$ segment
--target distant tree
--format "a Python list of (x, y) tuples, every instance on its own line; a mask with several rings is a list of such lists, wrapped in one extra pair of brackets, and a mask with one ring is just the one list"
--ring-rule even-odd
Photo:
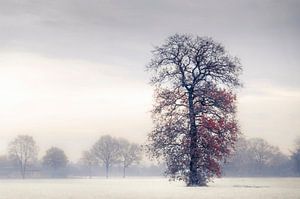
[(236, 145), (236, 150), (232, 157), (224, 167), (227, 174), (237, 176), (286, 176), (290, 174), (291, 167), (289, 162), (289, 158), (280, 151), (279, 148), (271, 145), (266, 141), (260, 138), (254, 138), (248, 139), (240, 138)]
[(297, 149), (294, 153), (293, 151), (292, 158), (294, 165), (295, 170), (298, 175), (300, 174), (300, 149)]
[(91, 151), (84, 151), (82, 154), (82, 156), (80, 160), (80, 161), (84, 166), (88, 168), (89, 174), (89, 178), (93, 177), (92, 176), (92, 167), (97, 163), (96, 159), (94, 155)]
[(266, 172), (270, 177), (270, 175), (275, 176), (291, 176), (293, 173), (293, 166), (289, 157), (285, 154), (280, 151), (278, 147), (275, 147), (275, 150), (273, 150), (272, 156), (270, 161)]
[(8, 147), (9, 157), (14, 161), (15, 161), (20, 170), (21, 175), (23, 179), (25, 178), (28, 167), (30, 165), (36, 161), (37, 155), (37, 146), (34, 140), (31, 136), (25, 135), (19, 135), (11, 142), (10, 143)]
[(106, 178), (108, 178), (109, 170), (112, 165), (119, 162), (120, 154), (120, 149), (119, 145), (118, 140), (114, 138), (109, 135), (105, 135), (105, 136), (100, 137), (100, 139), (94, 144), (92, 148), (92, 152), (96, 159), (98, 163), (103, 164), (105, 167)]
[(52, 177), (63, 175), (62, 171), (66, 167), (68, 163), (68, 159), (63, 150), (59, 148), (55, 147), (51, 147), (51, 148), (47, 150), (45, 155), (43, 158), (43, 166), (47, 168), (48, 169), (50, 169)]
[(292, 154), (291, 158), (293, 162), (294, 166), (294, 168), (297, 174), (300, 175), (300, 138), (298, 138), (296, 142), (296, 148), (294, 152)]
[(123, 170), (123, 175), (124, 179), (126, 175), (126, 168), (127, 168), (134, 163), (138, 163), (141, 159), (141, 148), (139, 145), (132, 143), (125, 139), (119, 139), (119, 143), (120, 149), (119, 154), (120, 152), (120, 160), (122, 164)]
[(238, 127), (235, 117), (236, 110), (234, 88), (240, 87), (239, 77), (241, 66), (237, 58), (230, 56), (222, 45), (214, 41), (210, 38), (176, 34), (169, 37), (163, 45), (154, 49), (152, 59), (148, 66), (149, 71), (153, 73), (152, 83), (155, 87), (155, 105), (153, 111), (154, 128), (149, 137), (150, 142), (149, 147), (150, 151), (156, 158), (163, 157), (167, 165), (167, 174), (174, 179), (184, 180), (188, 186), (204, 186), (213, 176), (220, 176), (220, 164), (230, 153), (237, 138)]
[(269, 144), (264, 140), (260, 138), (253, 138), (248, 140), (249, 143), (248, 150), (251, 155), (251, 159), (253, 160), (255, 164), (256, 170), (259, 173), (257, 174), (261, 174), (264, 167), (271, 165), (272, 160), (279, 150), (278, 148), (273, 146)]
[(9, 163), (11, 163), (9, 159), (6, 155), (0, 155), (0, 170), (4, 168), (10, 167), (13, 166)]
[(5, 155), (1, 155), (0, 158), (0, 176), (7, 176), (15, 169), (12, 160), (11, 160)]
[(240, 176), (247, 175), (249, 171), (250, 162), (251, 162), (250, 158), (251, 154), (249, 154), (248, 147), (248, 139), (247, 141), (244, 137), (240, 136), (236, 143), (235, 148), (235, 150), (232, 156), (225, 164), (225, 172), (227, 172), (232, 175), (236, 176)]

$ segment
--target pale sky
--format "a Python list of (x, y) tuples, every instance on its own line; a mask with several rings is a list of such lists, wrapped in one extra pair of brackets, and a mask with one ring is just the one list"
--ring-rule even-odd
[(238, 0), (212, 1), (188, 0), (184, 1), (174, 0), (128, 1), (124, 0), (53, 0), (49, 1), (31, 0), (0, 0), (0, 154), (5, 154), (9, 142), (18, 134), (28, 134), (33, 136), (40, 148), (40, 156), (44, 155), (46, 149), (52, 146), (62, 147), (70, 158), (74, 161), (102, 135), (107, 134), (126, 138), (135, 142), (144, 143), (151, 128), (152, 87), (148, 84), (149, 76), (145, 70), (145, 65), (150, 61), (153, 46), (161, 44), (165, 38), (175, 33), (190, 33), (201, 36), (209, 36), (224, 44), (231, 54), (239, 57), (244, 68), (242, 79), (245, 87), (238, 92), (238, 116), (243, 134), (247, 137), (262, 137), (288, 154), (293, 149), (294, 141), (300, 134), (300, 63), (299, 49), (300, 43), (300, 0), (262, 0), (242, 1)]

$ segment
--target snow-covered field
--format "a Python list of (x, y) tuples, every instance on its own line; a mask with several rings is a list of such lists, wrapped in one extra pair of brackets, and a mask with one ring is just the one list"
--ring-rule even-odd
[(145, 199), (156, 198), (154, 199), (168, 198), (173, 199), (186, 198), (190, 199), (195, 198), (199, 199), (202, 198), (206, 199), (211, 198), (233, 198), (250, 199), (262, 198), (260, 199), (276, 198), (280, 199), (285, 198), (289, 199), (300, 198), (300, 178), (228, 178), (216, 179), (214, 183), (210, 183), (208, 187), (186, 187), (183, 183), (177, 182), (170, 182), (166, 179), (162, 178), (129, 178), (125, 179), (59, 179), (51, 180), (47, 179), (7, 180), (0, 180), (0, 199), (111, 199), (115, 198), (124, 199), (130, 198)]

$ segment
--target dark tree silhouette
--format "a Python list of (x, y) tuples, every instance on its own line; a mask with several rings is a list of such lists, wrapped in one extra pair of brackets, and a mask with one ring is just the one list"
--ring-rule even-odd
[(155, 126), (149, 137), (150, 142), (149, 149), (155, 157), (164, 157), (167, 164), (167, 174), (174, 179), (184, 180), (188, 186), (203, 186), (208, 182), (211, 177), (220, 175), (220, 162), (229, 155), (237, 137), (238, 128), (236, 123), (235, 114), (236, 110), (235, 105), (236, 98), (233, 90), (241, 85), (238, 77), (241, 71), (241, 66), (237, 58), (229, 56), (223, 46), (210, 38), (187, 35), (180, 35), (176, 34), (168, 38), (163, 45), (154, 49), (153, 53), (153, 57), (147, 68), (153, 74), (151, 83), (155, 86), (155, 105), (153, 111), (153, 119)]

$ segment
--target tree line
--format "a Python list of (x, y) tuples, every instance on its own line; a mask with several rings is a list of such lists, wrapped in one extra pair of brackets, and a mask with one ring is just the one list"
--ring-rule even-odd
[[(131, 175), (147, 176), (156, 175), (163, 175), (166, 168), (166, 162), (156, 165), (145, 166), (139, 164), (144, 154), (143, 147), (135, 143), (132, 143), (123, 138), (115, 138), (108, 135), (102, 136), (93, 144), (89, 150), (83, 151), (79, 160), (75, 163), (69, 161), (67, 156), (63, 150), (57, 147), (50, 147), (39, 161), (38, 156), (38, 147), (32, 136), (25, 135), (19, 135), (9, 143), (7, 156), (4, 155), (0, 156), (0, 177), (15, 177), (20, 176), (24, 178), (28, 175), (31, 177), (50, 177), (54, 178), (72, 176), (90, 177), (103, 175), (108, 179), (110, 171), (113, 167), (119, 170), (118, 175), (126, 176), (127, 169), (130, 169)], [(222, 166), (222, 175), (229, 176), (243, 177), (256, 176), (300, 176), (300, 138), (296, 143), (296, 148), (290, 156), (283, 154), (278, 147), (273, 146), (266, 141), (260, 138), (255, 138), (247, 139), (241, 136), (238, 140), (236, 145), (234, 154)]]
[(255, 138), (247, 139), (243, 137), (240, 137), (237, 142), (235, 147), (235, 151), (233, 155), (223, 166), (223, 171), (224, 175), (231, 176), (296, 176), (300, 176), (300, 141), (297, 141), (295, 149), (290, 156), (282, 153), (279, 148), (270, 144), (262, 138)]
[[(37, 175), (41, 176), (41, 175), (53, 177), (64, 177), (68, 174), (67, 170), (71, 167), (66, 167), (71, 165), (63, 149), (56, 147), (52, 147), (48, 149), (42, 159), (38, 161), (38, 147), (33, 137), (26, 135), (19, 135), (8, 144), (8, 156), (0, 156), (0, 174), (15, 174), (17, 170), (21, 177), (24, 179), (29, 172), (32, 176)], [(110, 168), (115, 165), (121, 166), (123, 171), (123, 177), (125, 177), (127, 168), (134, 164), (138, 164), (142, 158), (142, 147), (123, 138), (115, 138), (109, 135), (104, 135), (99, 138), (89, 150), (83, 152), (82, 156), (77, 164), (88, 168), (90, 178), (92, 175), (92, 168), (104, 166), (106, 179), (108, 177)]]

